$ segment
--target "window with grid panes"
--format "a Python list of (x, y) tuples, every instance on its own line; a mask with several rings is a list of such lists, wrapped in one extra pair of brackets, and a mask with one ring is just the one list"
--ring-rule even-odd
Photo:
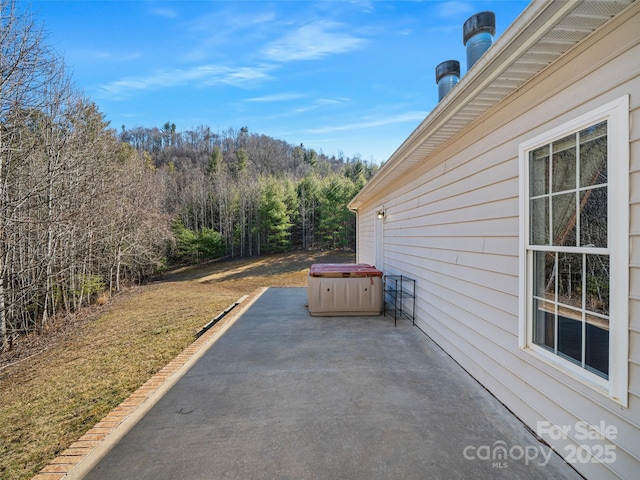
[[(625, 302), (628, 306), (628, 254), (618, 248), (623, 243), (618, 236), (628, 237), (628, 223), (624, 225), (621, 211), (628, 210), (628, 197), (618, 191), (628, 180), (628, 148), (615, 144), (625, 142), (624, 136), (614, 133), (629, 110), (611, 105), (520, 146), (521, 172), (524, 176), (521, 206), (525, 217), (520, 266), (524, 268), (524, 329), (521, 345), (538, 353), (556, 364), (609, 391), (613, 397), (621, 394), (614, 387), (621, 383), (620, 376), (626, 374), (625, 361), (612, 354), (625, 341), (628, 334)], [(612, 375), (617, 376), (615, 384), (609, 382)]]

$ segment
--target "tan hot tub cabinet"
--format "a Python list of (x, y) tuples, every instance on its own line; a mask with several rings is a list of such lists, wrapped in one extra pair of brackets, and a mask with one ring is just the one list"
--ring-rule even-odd
[(311, 316), (361, 316), (382, 315), (384, 307), (382, 272), (373, 266), (366, 264), (313, 264), (310, 269), (308, 277), (308, 306)]

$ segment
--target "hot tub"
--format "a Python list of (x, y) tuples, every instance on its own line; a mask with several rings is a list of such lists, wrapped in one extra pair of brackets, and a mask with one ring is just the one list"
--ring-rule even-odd
[(310, 314), (314, 316), (362, 316), (379, 315), (383, 313), (384, 305), (382, 278), (383, 273), (373, 266), (365, 264), (313, 264), (310, 269), (308, 277), (308, 306)]

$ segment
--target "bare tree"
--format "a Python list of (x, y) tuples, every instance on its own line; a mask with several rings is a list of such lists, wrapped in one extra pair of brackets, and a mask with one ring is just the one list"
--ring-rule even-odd
[[(43, 44), (41, 31), (35, 28), (31, 17), (18, 9), (14, 0), (0, 0), (0, 350), (6, 348), (14, 336), (22, 332), (46, 329), (51, 317), (62, 311), (69, 313), (92, 300), (102, 291), (120, 290), (123, 281), (139, 281), (160, 266), (167, 245), (171, 240), (168, 217), (165, 213), (165, 184), (148, 153), (121, 142), (94, 104), (74, 91), (62, 60)], [(179, 148), (181, 141), (171, 126), (169, 148)], [(152, 132), (143, 141), (154, 147), (159, 136)]]
[[(42, 33), (35, 25), (31, 16), (18, 10), (15, 0), (0, 0), (0, 349), (6, 348), (9, 338), (7, 326), (7, 313), (15, 308), (7, 291), (9, 276), (14, 274), (11, 261), (15, 253), (15, 233), (10, 230), (18, 220), (15, 214), (18, 209), (27, 202), (30, 193), (16, 187), (16, 177), (20, 177), (20, 168), (31, 152), (33, 145), (28, 136), (23, 135), (30, 119), (46, 104), (47, 84), (55, 70), (55, 57), (42, 43)], [(22, 289), (22, 295), (29, 295)]]

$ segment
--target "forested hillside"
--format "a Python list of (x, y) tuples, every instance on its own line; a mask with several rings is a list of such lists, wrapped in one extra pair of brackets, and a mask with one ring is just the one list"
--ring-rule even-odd
[(206, 126), (180, 131), (170, 121), (161, 127), (112, 129), (97, 106), (74, 88), (62, 58), (44, 42), (44, 35), (31, 16), (16, 8), (16, 0), (0, 0), (0, 350), (8, 347), (14, 339), (25, 332), (45, 329), (54, 315), (71, 313), (81, 306), (106, 299), (128, 282), (139, 282), (172, 263), (187, 263), (226, 256), (239, 257), (303, 248), (354, 248), (354, 217), (345, 206), (378, 168), (358, 159), (336, 158), (241, 128), (215, 132)]
[(301, 145), (297, 146), (263, 135), (252, 133), (245, 127), (215, 133), (205, 126), (179, 133), (175, 125), (168, 122), (161, 128), (122, 128), (119, 139), (135, 148), (139, 155), (148, 156), (161, 177), (166, 194), (165, 208), (174, 220), (173, 229), (178, 242), (170, 254), (173, 259), (194, 260), (224, 255), (233, 257), (285, 251), (294, 248), (354, 248), (354, 216), (345, 205), (376, 171), (377, 167), (361, 160), (330, 157)]

